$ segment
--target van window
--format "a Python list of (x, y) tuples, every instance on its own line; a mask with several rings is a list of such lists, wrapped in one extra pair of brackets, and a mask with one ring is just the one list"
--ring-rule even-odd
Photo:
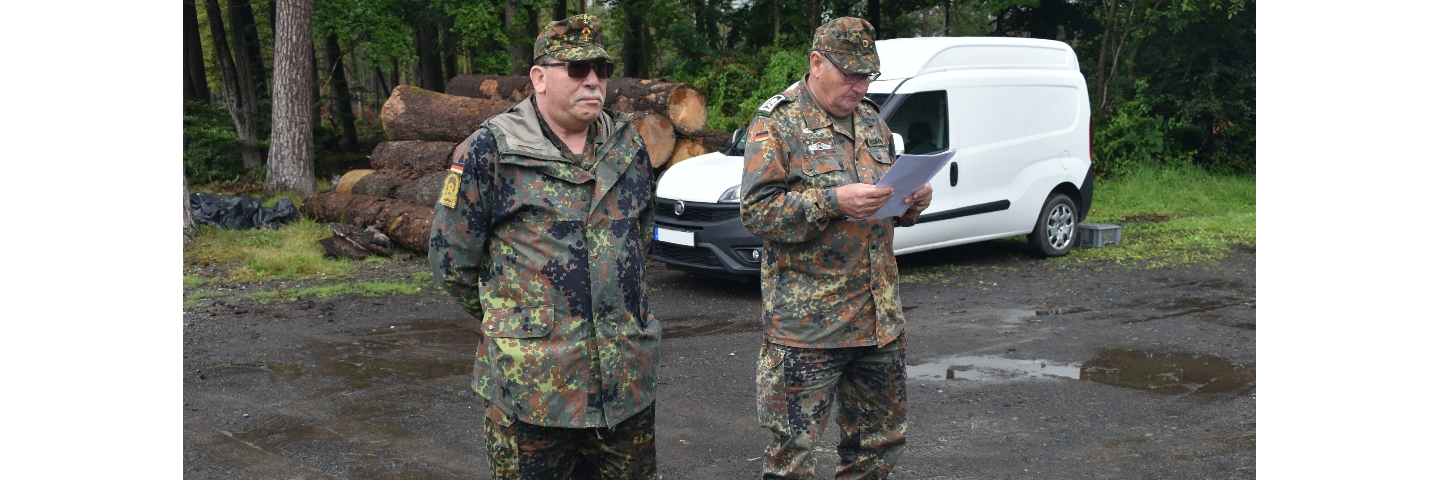
[(932, 153), (946, 149), (949, 144), (947, 115), (947, 96), (945, 91), (927, 91), (906, 95), (899, 95), (895, 100), (901, 102), (890, 111), (886, 121), (893, 131), (901, 134), (905, 142), (905, 153), (910, 154)]

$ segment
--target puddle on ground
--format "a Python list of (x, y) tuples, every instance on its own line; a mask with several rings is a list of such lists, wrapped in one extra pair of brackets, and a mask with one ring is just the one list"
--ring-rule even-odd
[(1018, 379), (1052, 377), (1091, 381), (1104, 384), (1168, 395), (1192, 393), (1229, 393), (1255, 388), (1255, 367), (1225, 360), (1216, 356), (1186, 353), (1162, 353), (1123, 349), (1109, 349), (1082, 363), (1058, 363), (1049, 361), (976, 356), (956, 356), (925, 364), (906, 366), (909, 379), (934, 380), (1005, 381)]
[[(1113, 308), (1103, 309), (1089, 316), (1093, 320), (1115, 320), (1127, 325), (1153, 321), (1170, 319), (1185, 316), (1194, 316), (1201, 320), (1225, 324), (1233, 323), (1237, 314), (1232, 308), (1254, 308), (1254, 298), (1246, 299), (1230, 297), (1180, 297), (1160, 299), (1144, 299), (1114, 304)], [(1157, 314), (1147, 316), (1143, 313), (1152, 311)]]
[[(378, 327), (359, 334), (359, 339), (349, 343), (329, 343), (315, 342), (310, 346), (317, 363), (313, 373), (323, 376), (339, 377), (351, 388), (365, 388), (393, 378), (411, 378), (428, 379), (470, 374), (473, 368), (473, 352), (479, 340), (479, 334), (467, 325), (451, 321), (417, 321)], [(466, 352), (457, 357), (456, 352)]]
[(1109, 349), (1084, 363), (1082, 379), (1161, 394), (1208, 393), (1229, 393), (1255, 388), (1255, 366), (1228, 361), (1212, 355), (1185, 353), (1161, 353), (1124, 349)]
[(1035, 360), (1011, 359), (995, 357), (965, 356), (957, 356), (926, 364), (907, 366), (907, 377), (911, 379), (996, 381), (1027, 377), (1039, 377), (1050, 376), (1077, 379), (1081, 378), (1081, 370), (1077, 365)]

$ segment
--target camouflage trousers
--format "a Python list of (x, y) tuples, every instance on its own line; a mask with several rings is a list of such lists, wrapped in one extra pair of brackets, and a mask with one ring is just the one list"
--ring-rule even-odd
[(906, 444), (905, 339), (903, 335), (888, 345), (829, 349), (808, 349), (765, 343), (760, 353), (756, 374), (758, 415), (760, 424), (773, 432), (772, 440), (764, 452), (763, 479), (816, 479), (815, 443), (821, 438), (832, 410), (837, 410), (836, 422), (842, 429), (835, 475), (837, 479), (887, 479)]
[(497, 480), (562, 480), (579, 479), (650, 480), (659, 478), (654, 440), (655, 422), (654, 404), (611, 428), (577, 428), (545, 427), (514, 421), (508, 426), (487, 418), (485, 426), (486, 451), (493, 478)]

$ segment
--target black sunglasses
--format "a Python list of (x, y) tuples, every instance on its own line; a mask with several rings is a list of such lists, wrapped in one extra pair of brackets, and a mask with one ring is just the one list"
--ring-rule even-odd
[(601, 60), (597, 61), (571, 62), (565, 63), (558, 62), (556, 63), (542, 63), (538, 66), (547, 67), (553, 67), (566, 66), (568, 76), (572, 78), (582, 79), (587, 77), (590, 71), (594, 70), (598, 79), (606, 79), (610, 77), (614, 68), (614, 64)]
[(867, 74), (855, 73), (849, 71), (839, 66), (837, 62), (829, 55), (822, 52), (822, 55), (842, 74), (844, 83), (849, 84), (854, 84), (858, 83), (863, 79), (869, 83), (875, 81), (881, 74), (881, 72), (875, 72)]

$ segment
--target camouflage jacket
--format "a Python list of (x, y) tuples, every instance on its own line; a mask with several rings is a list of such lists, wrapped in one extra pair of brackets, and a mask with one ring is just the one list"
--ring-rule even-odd
[[(803, 80), (762, 104), (749, 128), (742, 182), (742, 221), (747, 230), (763, 239), (765, 253), (762, 263), (763, 330), (766, 341), (793, 347), (834, 348), (887, 344), (902, 334), (904, 321), (897, 291), (898, 272), (892, 247), (895, 217), (853, 221), (840, 211), (836, 188), (856, 182), (876, 183), (894, 162), (892, 133), (868, 98), (852, 114), (856, 138), (851, 138), (817, 102)], [(913, 225), (916, 214), (910, 211), (900, 220)]]
[(644, 265), (653, 235), (653, 202), (656, 178), (643, 142), (626, 115), (606, 111), (594, 124), (585, 156), (589, 170), (565, 158), (555, 144), (544, 136), (534, 104), (529, 99), (486, 122), (457, 149), (447, 186), (436, 206), (428, 256), (438, 282), (481, 322), (481, 340), (477, 350), (472, 387), (491, 404), (488, 417), (507, 426), (512, 418), (535, 425), (575, 428), (612, 426), (651, 405), (657, 388), (661, 326), (648, 310)]

